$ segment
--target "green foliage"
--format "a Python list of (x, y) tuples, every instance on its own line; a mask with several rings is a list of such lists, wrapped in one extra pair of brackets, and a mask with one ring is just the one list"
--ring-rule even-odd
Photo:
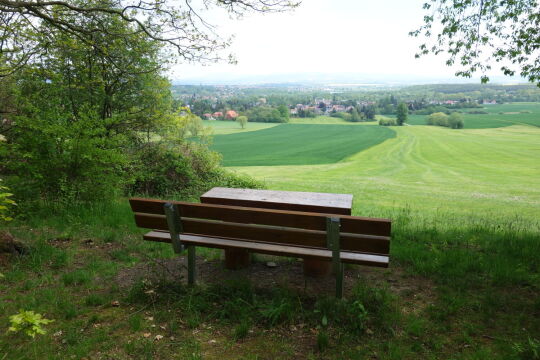
[(35, 313), (32, 311), (26, 311), (21, 309), (18, 314), (13, 315), (9, 317), (10, 325), (7, 332), (23, 332), (33, 339), (36, 335), (45, 334), (46, 332), (43, 326), (55, 321), (43, 318), (41, 314)]
[[(16, 198), (23, 200), (52, 199), (64, 201), (91, 201), (97, 198), (114, 197), (122, 192), (124, 184), (130, 180), (126, 169), (129, 163), (126, 150), (135, 142), (142, 141), (148, 133), (164, 126), (164, 122), (170, 121), (170, 99), (169, 82), (158, 73), (161, 61), (158, 57), (160, 46), (154, 41), (148, 40), (141, 34), (124, 35), (129, 32), (129, 25), (110, 15), (103, 13), (85, 25), (94, 26), (107, 24), (118, 35), (97, 33), (91, 45), (77, 37), (63, 32), (51, 25), (41, 24), (44, 36), (35, 40), (48, 44), (47, 62), (28, 65), (14, 76), (16, 85), (10, 90), (14, 97), (15, 115), (10, 120), (12, 125), (0, 154), (0, 171), (6, 175), (6, 181), (14, 191)], [(121, 69), (109, 64), (110, 59), (123, 65)], [(97, 46), (106, 50), (107, 56), (95, 51)]]
[(451, 113), (448, 119), (448, 127), (452, 128), (453, 129), (462, 129), (464, 126), (463, 116), (459, 113), (458, 112), (454, 112), (452, 113)]
[(7, 222), (13, 220), (11, 219), (13, 218), (8, 215), (9, 207), (15, 205), (15, 202), (11, 199), (10, 198), (12, 195), (7, 187), (2, 185), (1, 183), (2, 179), (0, 179), (0, 222)]
[(430, 115), (426, 118), (426, 124), (429, 125), (434, 125), (446, 127), (448, 126), (448, 115), (442, 112), (437, 112), (439, 113), (434, 113)]
[(131, 194), (144, 194), (152, 196), (158, 196), (175, 195), (181, 197), (193, 198), (214, 186), (259, 188), (263, 185), (245, 176), (237, 176), (220, 168), (221, 157), (218, 153), (211, 151), (203, 144), (186, 141), (182, 141), (174, 144), (159, 142), (147, 143), (135, 152), (132, 164), (133, 183), (129, 185), (128, 190)]
[(487, 82), (490, 78), (485, 74), (491, 70), (493, 62), (502, 63), (500, 70), (506, 75), (512, 76), (518, 74), (540, 86), (540, 64), (538, 54), (540, 47), (537, 31), (539, 22), (538, 13), (538, 2), (534, 0), (521, 0), (507, 1), (491, 0), (473, 1), (451, 0), (429, 0), (423, 6), (427, 13), (424, 17), (424, 25), (409, 35), (425, 37), (426, 42), (420, 46), (417, 57), (431, 53), (436, 54), (443, 52), (450, 54), (445, 63), (450, 66), (457, 64), (461, 65), (461, 69), (457, 71), (455, 75), (469, 78), (477, 71), (482, 72), (482, 82)]
[(236, 119), (236, 123), (237, 121), (240, 125), (243, 130), (246, 126), (248, 122), (248, 117), (246, 116), (238, 116)]
[(407, 121), (408, 113), (408, 108), (406, 103), (401, 102), (401, 103), (398, 104), (396, 112), (397, 122), (398, 125), (401, 126)]
[(362, 116), (359, 113), (356, 108), (353, 108), (350, 115), (351, 115), (350, 120), (352, 122), (358, 122), (363, 120)]
[(250, 327), (250, 323), (244, 320), (245, 321), (242, 321), (236, 326), (234, 330), (233, 337), (236, 341), (240, 340), (246, 337), (248, 334)]
[(327, 332), (323, 329), (321, 329), (317, 334), (316, 345), (317, 343), (317, 349), (321, 352), (325, 351), (328, 348), (329, 344), (329, 337)]
[(527, 341), (522, 344), (516, 343), (513, 347), (515, 353), (519, 359), (524, 360), (540, 360), (540, 341), (532, 338), (528, 337)]
[(433, 125), (447, 127), (454, 129), (459, 129), (463, 128), (464, 124), (463, 117), (460, 113), (454, 112), (449, 116), (441, 112), (437, 112), (439, 113), (434, 113), (430, 115), (426, 118), (426, 125)]
[(260, 122), (281, 123), (285, 123), (289, 121), (288, 110), (287, 108), (286, 114), (284, 114), (283, 107), (279, 108), (275, 108), (266, 106), (258, 106), (260, 107), (255, 107), (248, 111), (247, 115), (251, 122)]
[(382, 126), (396, 126), (397, 124), (397, 123), (396, 119), (392, 118), (385, 117), (381, 117), (379, 120), (378, 124)]

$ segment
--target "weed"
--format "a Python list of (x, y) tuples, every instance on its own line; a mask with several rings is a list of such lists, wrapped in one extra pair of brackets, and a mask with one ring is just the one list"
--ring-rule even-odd
[(321, 329), (317, 334), (316, 345), (317, 343), (317, 349), (321, 352), (325, 351), (328, 348), (329, 344), (329, 337), (326, 331)]
[(54, 321), (42, 317), (42, 315), (31, 311), (20, 310), (18, 314), (13, 315), (9, 317), (10, 326), (8, 329), (9, 332), (22, 332), (29, 336), (33, 338), (39, 334), (45, 334), (46, 332), (43, 326), (48, 324)]
[(107, 302), (105, 297), (102, 295), (95, 293), (90, 293), (85, 299), (85, 305), (90, 306), (99, 306), (103, 305)]
[(250, 324), (246, 321), (243, 321), (235, 327), (233, 335), (234, 340), (237, 341), (246, 337), (248, 334), (250, 328)]
[(530, 337), (528, 337), (526, 342), (522, 343), (516, 343), (513, 345), (513, 349), (518, 358), (522, 360), (540, 360), (540, 341), (537, 340)]
[(143, 321), (142, 320), (142, 316), (138, 314), (137, 314), (130, 316), (128, 319), (128, 323), (131, 331), (133, 332), (137, 332), (141, 330), (142, 328)]
[(68, 286), (75, 285), (81, 285), (90, 283), (92, 279), (92, 274), (87, 270), (82, 269), (78, 269), (68, 273), (63, 274), (62, 276), (62, 280), (64, 284), (64, 285)]

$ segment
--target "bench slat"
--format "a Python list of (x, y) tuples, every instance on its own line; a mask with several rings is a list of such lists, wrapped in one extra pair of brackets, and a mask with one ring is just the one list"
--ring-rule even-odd
[[(387, 219), (382, 219), (358, 217), (339, 215), (279, 210), (274, 210), (244, 207), (209, 204), (202, 204), (170, 201), (179, 206), (183, 217), (216, 220), (239, 223), (267, 225), (325, 231), (326, 227), (326, 216), (340, 217), (341, 232), (381, 236), (391, 236), (391, 221)], [(163, 205), (168, 201), (139, 198), (131, 198), (130, 203), (133, 212), (160, 215), (164, 214)]]
[[(332, 258), (332, 252), (329, 250), (309, 248), (248, 241), (247, 241), (182, 234), (180, 237), (182, 242), (188, 245), (200, 246), (223, 249), (230, 248), (235, 248), (246, 249), (253, 252), (274, 255), (278, 255), (296, 257), (309, 257), (328, 260)], [(366, 254), (342, 251), (340, 254), (342, 262), (381, 267), (388, 267), (389, 263), (389, 257), (384, 255)], [(170, 233), (159, 231), (152, 231), (144, 235), (144, 239), (150, 241), (171, 243)]]
[[(250, 240), (272, 243), (288, 244), (311, 247), (327, 248), (326, 239), (326, 232), (322, 231), (308, 230), (261, 225), (232, 223), (186, 218), (182, 217), (183, 232), (188, 234)], [(340, 237), (341, 249), (345, 250), (379, 254), (389, 254), (390, 238), (382, 236), (351, 234), (347, 233), (341, 233)], [(157, 230), (168, 230), (168, 225), (165, 216), (135, 213), (135, 222), (139, 227)]]

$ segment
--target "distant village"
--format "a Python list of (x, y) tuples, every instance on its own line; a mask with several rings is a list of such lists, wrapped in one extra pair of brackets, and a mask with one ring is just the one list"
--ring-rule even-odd
[[(377, 106), (377, 101), (357, 101), (355, 102), (347, 101), (348, 105), (344, 105), (342, 100), (338, 102), (322, 98), (324, 99), (315, 99), (306, 104), (297, 104), (292, 106), (288, 106), (290, 116), (296, 117), (306, 113), (310, 113), (319, 116), (325, 115), (329, 116), (336, 113), (349, 113), (356, 109), (372, 106)], [(235, 110), (221, 110), (223, 111), (206, 112), (200, 115), (204, 120), (235, 120), (240, 114)], [(464, 101), (454, 100), (431, 100), (426, 103), (430, 106), (458, 106)], [(214, 108), (218, 102), (218, 98), (214, 96), (205, 96), (197, 98), (197, 101), (203, 100), (212, 103)], [(472, 100), (471, 103), (481, 105), (493, 105), (497, 104), (497, 100), (491, 100), (486, 99), (479, 101)], [(249, 105), (255, 107), (267, 106), (267, 99), (263, 97)], [(410, 102), (410, 106), (414, 107), (411, 105), (415, 102)]]

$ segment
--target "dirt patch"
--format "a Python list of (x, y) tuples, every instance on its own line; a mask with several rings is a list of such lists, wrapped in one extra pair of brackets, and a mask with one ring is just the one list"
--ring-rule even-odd
[[(316, 297), (325, 295), (332, 296), (335, 291), (335, 277), (329, 276), (316, 278), (304, 276), (302, 260), (260, 257), (259, 261), (252, 262), (249, 267), (238, 270), (231, 270), (225, 269), (222, 260), (208, 260), (202, 257), (197, 257), (197, 282), (204, 284), (218, 284), (240, 278), (246, 278), (252, 283), (254, 287), (267, 289), (277, 287), (285, 287), (297, 292), (310, 296)], [(434, 301), (433, 284), (427, 279), (408, 275), (398, 266), (385, 269), (355, 265), (346, 265), (344, 273), (344, 291), (345, 297), (358, 282), (366, 282), (373, 286), (386, 286), (391, 292), (404, 300), (404, 312), (416, 312)], [(122, 288), (129, 288), (138, 280), (142, 279), (154, 282), (161, 280), (186, 282), (187, 276), (187, 257), (179, 256), (171, 259), (158, 259), (121, 270), (117, 276), (118, 285)], [(275, 262), (277, 266), (273, 267), (267, 266), (267, 261)]]
[(0, 266), (4, 267), (8, 266), (12, 257), (27, 254), (28, 252), (28, 247), (23, 243), (6, 231), (0, 231)]

